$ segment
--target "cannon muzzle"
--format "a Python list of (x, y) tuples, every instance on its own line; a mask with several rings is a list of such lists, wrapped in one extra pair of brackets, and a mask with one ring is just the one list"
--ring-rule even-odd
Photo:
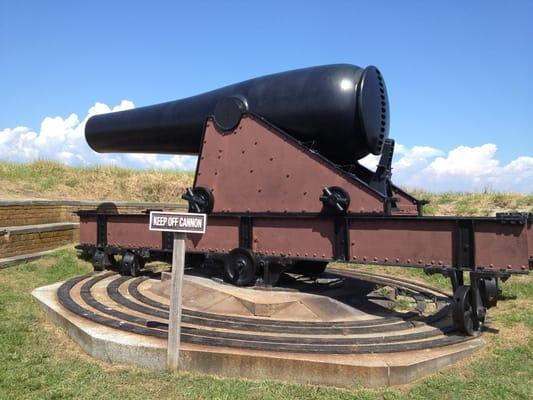
[(226, 106), (231, 98), (230, 104), (238, 104), (239, 111), (258, 115), (300, 141), (314, 143), (314, 148), (325, 157), (338, 164), (349, 164), (369, 154), (380, 154), (389, 130), (389, 107), (385, 83), (379, 70), (372, 66), (363, 69), (352, 65), (341, 64), (307, 68), (270, 75), (249, 80), (192, 97), (151, 106), (93, 116), (88, 121), (85, 130), (87, 142), (96, 152), (117, 152), (183, 154), (199, 154), (205, 120), (211, 115), (222, 129), (231, 129), (225, 111), (232, 113)]

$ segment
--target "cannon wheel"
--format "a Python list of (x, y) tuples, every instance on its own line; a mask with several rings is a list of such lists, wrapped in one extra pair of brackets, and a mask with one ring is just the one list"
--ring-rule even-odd
[(225, 257), (224, 264), (224, 276), (225, 280), (238, 286), (247, 286), (253, 284), (257, 277), (257, 268), (255, 259), (249, 250), (241, 248), (235, 248)]
[(123, 275), (129, 275), (134, 277), (139, 276), (141, 270), (144, 266), (145, 263), (143, 258), (136, 254), (130, 252), (126, 252), (123, 257), (121, 264), (121, 271)]
[(470, 336), (474, 336), (476, 332), (480, 330), (481, 324), (476, 317), (470, 298), (471, 289), (470, 286), (463, 285), (458, 287), (453, 295), (452, 310), (452, 316), (456, 327), (462, 332)]
[(96, 250), (92, 258), (92, 263), (94, 271), (98, 272), (103, 271), (108, 268), (115, 266), (116, 262), (114, 255), (106, 253), (104, 250)]
[(496, 306), (498, 301), (499, 293), (498, 279), (495, 277), (485, 278), (480, 280), (480, 292), (483, 305), (487, 308), (490, 308)]

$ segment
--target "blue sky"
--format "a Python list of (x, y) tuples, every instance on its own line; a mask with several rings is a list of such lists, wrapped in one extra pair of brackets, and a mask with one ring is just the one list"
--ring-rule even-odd
[[(191, 167), (192, 161), (172, 163), (170, 158), (92, 158), (82, 154), (76, 159), (75, 144), (89, 109), (99, 102), (113, 108), (125, 100), (139, 106), (180, 98), (260, 75), (307, 66), (335, 63), (350, 63), (362, 66), (377, 65), (383, 73), (389, 90), (391, 109), (391, 134), (401, 145), (396, 159), (398, 176), (404, 185), (426, 186), (440, 190), (480, 189), (503, 184), (504, 189), (531, 192), (533, 185), (533, 2), (459, 1), (432, 2), (412, 1), (275, 1), (263, 2), (93, 1), (88, 3), (69, 1), (29, 2), (1, 0), (0, 8), (0, 159), (23, 161), (65, 153), (63, 160), (71, 164), (107, 162), (139, 167), (153, 167), (160, 161), (171, 167)], [(77, 130), (62, 136), (68, 143), (61, 147), (59, 141), (47, 152), (42, 150), (57, 130)], [(23, 151), (24, 143), (34, 143), (42, 135), (40, 145), (31, 151)], [(471, 164), (451, 166), (451, 161), (469, 158)], [(426, 178), (443, 173), (443, 178), (432, 185)], [(507, 185), (508, 176), (526, 175)], [(459, 176), (462, 169), (473, 176)], [(78, 120), (68, 120), (73, 112)]]

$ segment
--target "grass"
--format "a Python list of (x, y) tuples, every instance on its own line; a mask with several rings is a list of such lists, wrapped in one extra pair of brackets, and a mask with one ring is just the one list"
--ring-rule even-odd
[[(274, 382), (224, 378), (188, 373), (171, 374), (103, 363), (88, 357), (61, 331), (49, 323), (29, 294), (34, 288), (84, 273), (91, 270), (90, 264), (77, 258), (74, 249), (65, 249), (38, 261), (0, 271), (0, 378), (0, 399), (174, 399), (464, 399), (532, 399), (533, 365), (533, 276), (514, 277), (504, 284), (505, 301), (499, 301), (498, 308), (490, 310), (491, 326), (500, 333), (486, 332), (484, 337), (490, 345), (471, 358), (411, 385), (399, 388), (370, 390), (362, 388), (347, 390)], [(373, 272), (384, 272), (425, 281), (442, 288), (448, 287), (447, 282), (436, 276), (428, 277), (413, 269), (370, 267)]]
[(533, 212), (533, 194), (526, 194), (491, 192), (488, 191), (476, 193), (453, 192), (435, 193), (414, 190), (416, 191), (408, 191), (417, 198), (429, 200), (429, 204), (425, 205), (423, 210), (425, 215), (449, 215), (478, 216), (488, 216), (493, 215), (497, 212), (507, 212), (512, 211), (529, 212)]
[(140, 171), (114, 167), (103, 167), (77, 168), (66, 166), (56, 162), (42, 160), (27, 164), (0, 162), (0, 183), (3, 199), (19, 199), (36, 198), (82, 200), (111, 200), (173, 202), (181, 201), (180, 197), (186, 187), (191, 185), (193, 177), (192, 172), (166, 171)]
[[(73, 168), (56, 162), (42, 160), (27, 164), (19, 164), (0, 161), (0, 184), (3, 199), (19, 199), (36, 198), (82, 200), (115, 200), (169, 202), (181, 202), (181, 195), (185, 188), (192, 185), (193, 173), (176, 171), (143, 171), (112, 167)], [(492, 215), (496, 212), (509, 211), (533, 212), (533, 194), (500, 193), (496, 192), (466, 193), (453, 192), (433, 193), (414, 190), (409, 192), (419, 199), (426, 199), (431, 202), (424, 206), (424, 215), (477, 215), (481, 216)]]

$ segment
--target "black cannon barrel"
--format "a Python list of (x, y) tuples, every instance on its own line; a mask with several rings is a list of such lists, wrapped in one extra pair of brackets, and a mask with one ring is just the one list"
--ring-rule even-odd
[(336, 64), (289, 71), (252, 79), (188, 98), (135, 109), (93, 116), (88, 121), (85, 130), (87, 142), (97, 152), (123, 152), (185, 154), (198, 154), (206, 118), (214, 114), (216, 107), (226, 100), (238, 98), (246, 111), (259, 115), (295, 138), (304, 142), (315, 142), (315, 149), (330, 160), (339, 164), (348, 164), (369, 154), (380, 154), (389, 130), (389, 107), (385, 83), (379, 70), (372, 66), (364, 68), (346, 64)]

